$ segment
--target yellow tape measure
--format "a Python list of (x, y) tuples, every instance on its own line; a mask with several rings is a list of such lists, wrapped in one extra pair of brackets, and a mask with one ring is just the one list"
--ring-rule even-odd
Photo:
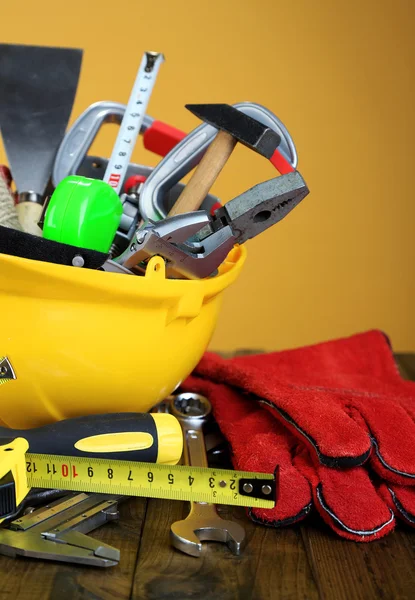
[(254, 507), (271, 508), (275, 506), (276, 490), (276, 479), (273, 474), (256, 473), (240, 471), (177, 465), (171, 465), (90, 458), (25, 453), (27, 482), (29, 487), (71, 490), (76, 491), (179, 500)]

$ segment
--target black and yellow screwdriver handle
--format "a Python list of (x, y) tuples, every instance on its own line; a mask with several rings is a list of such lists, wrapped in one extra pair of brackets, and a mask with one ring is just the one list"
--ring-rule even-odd
[(22, 430), (11, 429), (0, 427), (0, 447), (17, 438), (24, 438), (29, 444), (28, 453), (46, 454), (96, 458), (169, 464), (177, 464), (181, 457), (183, 446), (183, 438), (180, 424), (173, 415), (157, 413), (116, 413), (72, 418), (37, 428)]

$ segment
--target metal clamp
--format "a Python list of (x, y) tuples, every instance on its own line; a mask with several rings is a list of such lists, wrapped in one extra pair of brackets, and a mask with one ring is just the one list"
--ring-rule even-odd
[[(126, 109), (126, 105), (120, 103), (108, 101), (94, 103), (83, 112), (73, 124), (65, 136), (56, 155), (52, 177), (55, 188), (61, 180), (72, 174), (76, 174), (82, 162), (94, 140), (99, 130), (104, 123), (112, 123), (121, 124), (122, 119)], [(154, 120), (151, 116), (145, 115), (140, 133), (144, 133), (150, 127)]]
[[(120, 124), (124, 115), (126, 108), (125, 104), (109, 101), (101, 101), (91, 105), (82, 113), (67, 132), (56, 155), (53, 171), (52, 180), (55, 187), (67, 176), (77, 174), (96, 179), (102, 179), (109, 160), (100, 157), (88, 156), (87, 153), (103, 124), (108, 123)], [(160, 200), (161, 209), (163, 214), (167, 214), (180, 194), (184, 186), (180, 184), (172, 184)], [(131, 175), (138, 174), (149, 177), (154, 169), (145, 165), (130, 164), (126, 176), (126, 181)], [(203, 204), (203, 208), (209, 212), (212, 207), (219, 204), (219, 199), (212, 194), (208, 194)], [(149, 129), (154, 121), (152, 117), (146, 115), (142, 124), (141, 133)]]

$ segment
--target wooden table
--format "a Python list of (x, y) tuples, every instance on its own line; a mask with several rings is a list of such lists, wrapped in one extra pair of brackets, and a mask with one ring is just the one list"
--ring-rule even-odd
[[(120, 522), (108, 524), (93, 533), (94, 537), (121, 549), (121, 560), (119, 566), (106, 569), (90, 568), (26, 559), (12, 559), (0, 557), (0, 598), (14, 599), (91, 600), (157, 599), (178, 600), (201, 598), (208, 600), (265, 599), (346, 599), (415, 599), (415, 532), (398, 524), (394, 533), (376, 542), (360, 544), (339, 539), (315, 516), (300, 525), (279, 530), (255, 525), (246, 518), (244, 508), (219, 507), (220, 515), (238, 520), (246, 528), (248, 544), (242, 556), (235, 558), (223, 544), (205, 544), (202, 559), (193, 558), (173, 550), (169, 544), (169, 528), (171, 523), (187, 516), (188, 509), (185, 503), (149, 499), (130, 499), (120, 506)], [(399, 355), (398, 359), (404, 373), (415, 380), (415, 355)]]

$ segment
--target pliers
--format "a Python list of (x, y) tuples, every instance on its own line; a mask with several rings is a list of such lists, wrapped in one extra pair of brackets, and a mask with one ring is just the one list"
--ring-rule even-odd
[(154, 255), (161, 255), (166, 260), (166, 276), (174, 278), (186, 278), (190, 279), (203, 278), (214, 274), (229, 252), (235, 244), (241, 244), (283, 219), (310, 192), (298, 170), (259, 184), (230, 201), (224, 206), (216, 210), (212, 216), (202, 210), (171, 217), (155, 223), (150, 221), (137, 230), (128, 248), (123, 254), (104, 266), (104, 270), (126, 272), (124, 270), (144, 272), (148, 261)]

